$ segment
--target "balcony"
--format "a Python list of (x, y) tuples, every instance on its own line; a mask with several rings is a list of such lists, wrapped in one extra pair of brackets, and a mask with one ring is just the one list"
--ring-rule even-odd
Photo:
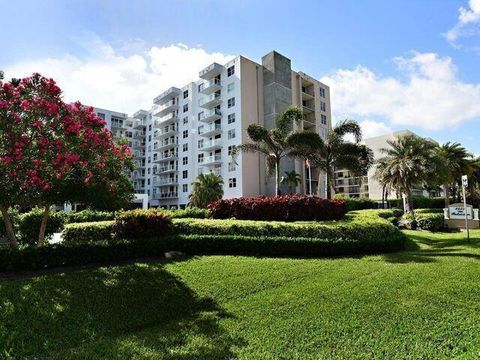
[(222, 159), (220, 154), (214, 154), (216, 155), (208, 156), (204, 157), (199, 163), (199, 165), (207, 166), (211, 166), (215, 165), (220, 164), (222, 163)]
[(174, 111), (178, 109), (178, 103), (175, 99), (171, 99), (173, 100), (170, 100), (166, 103), (162, 105), (154, 105), (152, 109), (152, 111), (153, 115), (157, 117), (161, 117), (169, 112), (170, 112)]
[(220, 139), (212, 139), (214, 140), (204, 141), (201, 143), (199, 145), (198, 149), (202, 151), (208, 151), (221, 148), (222, 146), (222, 140)]
[(133, 180), (144, 180), (145, 178), (145, 174), (143, 173), (134, 173), (133, 178)]
[[(139, 123), (141, 127), (146, 125), (144, 121), (144, 120), (148, 115), (149, 114), (148, 111), (144, 110), (138, 110), (138, 111), (134, 113), (132, 117), (135, 119), (141, 120), (140, 121)], [(143, 125), (142, 123), (143, 121)]]
[(176, 191), (170, 191), (166, 192), (161, 192), (154, 195), (154, 199), (171, 199), (178, 198), (178, 192)]
[(201, 171), (200, 169), (199, 174), (205, 174), (212, 173), (218, 176), (221, 176), (221, 169), (220, 167), (216, 167), (211, 169), (207, 169), (201, 168)]
[(221, 73), (224, 67), (221, 65), (217, 63), (213, 63), (204, 69), (199, 72), (199, 77), (205, 80), (209, 80), (215, 77)]
[(169, 177), (160, 177), (156, 178), (156, 181), (153, 181), (153, 185), (156, 186), (163, 186), (178, 185), (178, 178), (176, 177), (171, 178)]
[(176, 147), (178, 144), (178, 142), (174, 139), (173, 139), (168, 138), (163, 141), (162, 141), (155, 146), (154, 146), (153, 150), (156, 151), (161, 151), (166, 150), (170, 148)]
[(135, 161), (134, 165), (136, 169), (141, 169), (145, 168), (145, 163), (142, 161)]
[(315, 108), (314, 101), (310, 100), (307, 101), (303, 100), (302, 101), (302, 105), (304, 114), (307, 115), (315, 112)]
[(222, 103), (221, 96), (219, 93), (214, 93), (212, 94), (202, 98), (199, 102), (199, 106), (207, 109), (211, 109), (221, 104)]
[(141, 158), (145, 157), (145, 151), (135, 151), (134, 153), (134, 157), (137, 158)]
[(141, 142), (137, 141), (132, 143), (132, 149), (136, 150), (141, 149), (143, 149), (145, 146), (145, 142)]
[(208, 95), (220, 90), (222, 86), (221, 85), (221, 80), (217, 78), (214, 78), (210, 80), (203, 83), (203, 86), (201, 91), (199, 91), (203, 94)]
[(172, 87), (167, 90), (156, 97), (155, 97), (153, 101), (155, 105), (156, 104), (160, 105), (173, 98), (177, 96), (181, 93), (181, 90), (175, 87)]
[(136, 139), (141, 139), (145, 137), (146, 133), (145, 131), (135, 131), (133, 134), (133, 138)]
[(175, 111), (171, 113), (162, 117), (155, 122), (155, 126), (159, 127), (176, 122), (177, 120), (178, 122), (178, 117)]
[(315, 113), (311, 112), (309, 114), (305, 114), (304, 117), (304, 121), (305, 121), (311, 124), (316, 125), (316, 120)]
[(156, 139), (160, 139), (167, 136), (171, 136), (177, 134), (177, 131), (174, 125), (169, 125), (171, 126), (167, 126), (162, 129), (155, 131), (153, 137)]
[(221, 124), (217, 123), (211, 123), (213, 124), (206, 125), (202, 125), (198, 127), (198, 134), (201, 136), (210, 137), (208, 136), (216, 135), (221, 133)]
[(127, 128), (127, 127), (123, 121), (112, 121), (111, 125), (111, 129), (112, 131), (119, 130), (126, 130)]
[(154, 162), (158, 163), (159, 162), (175, 160), (178, 158), (178, 154), (176, 153), (168, 153), (170, 154), (163, 155), (153, 159), (153, 163)]
[(167, 165), (169, 166), (165, 166), (158, 168), (158, 174), (162, 174), (166, 173), (177, 172), (178, 170), (178, 166), (176, 165)]
[(212, 122), (221, 118), (222, 114), (220, 110), (216, 108), (209, 110), (202, 113), (198, 120), (203, 122), (208, 123)]

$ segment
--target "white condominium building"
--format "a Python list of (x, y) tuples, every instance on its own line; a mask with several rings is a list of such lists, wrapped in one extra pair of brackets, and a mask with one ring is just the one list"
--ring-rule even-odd
[[(214, 63), (199, 72), (199, 79), (183, 86), (169, 88), (153, 99), (153, 107), (149, 112), (140, 110), (130, 118), (104, 110), (105, 118), (113, 131), (127, 138), (136, 158), (137, 167), (132, 177), (137, 192), (143, 192), (149, 194), (150, 206), (173, 207), (185, 207), (192, 189), (192, 184), (200, 173), (212, 172), (223, 177), (225, 198), (274, 194), (274, 178), (266, 175), (263, 157), (257, 154), (240, 154), (234, 162), (230, 152), (234, 146), (250, 141), (245, 130), (251, 124), (258, 124), (270, 129), (275, 126), (275, 118), (291, 104), (303, 107), (305, 118), (294, 128), (314, 131), (325, 137), (331, 128), (330, 92), (328, 86), (302, 72), (292, 71), (291, 60), (276, 52), (270, 52), (262, 58), (261, 65), (240, 55), (226, 64)], [(295, 191), (299, 193), (318, 193), (325, 196), (325, 188), (323, 180), (318, 190), (319, 172), (312, 171), (312, 189), (309, 189), (309, 178), (302, 160), (285, 159), (281, 165), (282, 177), (285, 171), (294, 170), (301, 175), (302, 181)], [(123, 127), (116, 124), (123, 119)], [(97, 108), (97, 113), (102, 114), (102, 110)]]

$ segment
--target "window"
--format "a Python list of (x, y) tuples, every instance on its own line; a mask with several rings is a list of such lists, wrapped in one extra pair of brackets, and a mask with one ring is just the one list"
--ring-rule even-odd
[(325, 98), (325, 88), (320, 87), (320, 96), (324, 98)]
[(203, 117), (204, 112), (203, 111), (199, 113), (198, 114), (198, 120), (200, 121)]
[(187, 138), (188, 138), (188, 130), (184, 130), (183, 133), (183, 135), (182, 135), (184, 139)]
[(183, 119), (183, 123), (184, 125), (188, 124), (188, 117), (184, 117)]
[(183, 165), (188, 165), (188, 157), (183, 157), (182, 161), (183, 163)]
[(188, 184), (183, 184), (182, 186), (182, 190), (184, 193), (188, 192)]
[(183, 99), (184, 99), (188, 98), (189, 94), (188, 89), (184, 91), (183, 94)]
[(228, 165), (228, 171), (231, 172), (236, 170), (236, 164), (234, 162), (230, 162)]
[(182, 174), (182, 178), (185, 179), (189, 178), (188, 177), (188, 170), (183, 170)]
[(228, 156), (231, 156), (234, 146), (230, 145), (232, 146), (228, 146)]
[(105, 116), (107, 116), (103, 113), (99, 113), (101, 112), (97, 113), (97, 115), (103, 119), (104, 120), (105, 120)]
[(202, 163), (204, 159), (204, 154), (202, 153), (203, 154), (198, 154), (198, 163)]
[(229, 178), (228, 182), (229, 184), (229, 188), (236, 188), (236, 178)]
[(235, 121), (235, 113), (231, 113), (233, 114), (229, 114), (228, 117), (228, 124), (234, 123)]
[(186, 112), (188, 112), (188, 104), (189, 103), (183, 105), (183, 110), (184, 114)]
[(198, 93), (199, 91), (200, 93), (203, 89), (203, 85), (204, 86), (203, 82), (197, 86)]
[(327, 119), (326, 115), (322, 114), (321, 115), (321, 124), (326, 125), (327, 123)]
[(184, 152), (188, 151), (188, 143), (184, 143), (186, 144), (183, 144), (183, 148), (182, 148)]
[(235, 133), (235, 129), (230, 129), (232, 130), (229, 130), (227, 135), (228, 139), (234, 139), (236, 134)]
[(228, 108), (230, 108), (234, 106), (235, 106), (235, 97), (231, 97), (233, 98), (228, 99), (227, 104)]
[(328, 130), (325, 128), (321, 128), (322, 133), (321, 135), (323, 139), (326, 139), (328, 134)]
[(147, 185), (150, 185), (150, 179), (147, 179)]
[(227, 87), (227, 92), (229, 92), (234, 91), (235, 87), (235, 83), (231, 82), (233, 83), (228, 84)]
[(320, 107), (321, 111), (326, 111), (326, 103), (324, 102), (320, 102)]
[(233, 65), (231, 66), (227, 69), (227, 75), (228, 77), (234, 75), (235, 71), (235, 66)]
[(200, 139), (199, 141), (198, 139), (198, 147), (199, 149), (203, 148), (204, 144), (204, 139)]

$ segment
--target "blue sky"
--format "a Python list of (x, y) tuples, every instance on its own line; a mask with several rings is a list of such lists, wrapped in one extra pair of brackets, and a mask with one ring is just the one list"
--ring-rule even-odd
[(333, 112), (336, 119), (349, 116), (363, 123), (366, 134), (373, 135), (392, 130), (408, 128), (420, 134), (431, 136), (441, 142), (451, 140), (460, 142), (480, 155), (480, 32), (480, 0), (395, 0), (291, 1), (141, 1), (0, 1), (3, 15), (0, 37), (0, 68), (5, 70), (7, 77), (24, 75), (34, 71), (40, 71), (56, 78), (68, 99), (78, 98), (85, 102), (126, 112), (148, 105), (154, 95), (177, 79), (187, 82), (206, 62), (227, 60), (233, 55), (241, 54), (258, 61), (266, 53), (274, 49), (293, 59), (293, 67), (325, 81), (332, 89)]

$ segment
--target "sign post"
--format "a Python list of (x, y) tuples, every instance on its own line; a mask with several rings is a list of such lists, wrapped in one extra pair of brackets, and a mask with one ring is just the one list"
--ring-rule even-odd
[(470, 242), (469, 230), (468, 225), (468, 215), (466, 199), (466, 187), (468, 187), (468, 179), (467, 175), (463, 175), (462, 178), (462, 182), (463, 198), (464, 206), (465, 212), (464, 210), (465, 216), (465, 224), (467, 235), (468, 242)]

